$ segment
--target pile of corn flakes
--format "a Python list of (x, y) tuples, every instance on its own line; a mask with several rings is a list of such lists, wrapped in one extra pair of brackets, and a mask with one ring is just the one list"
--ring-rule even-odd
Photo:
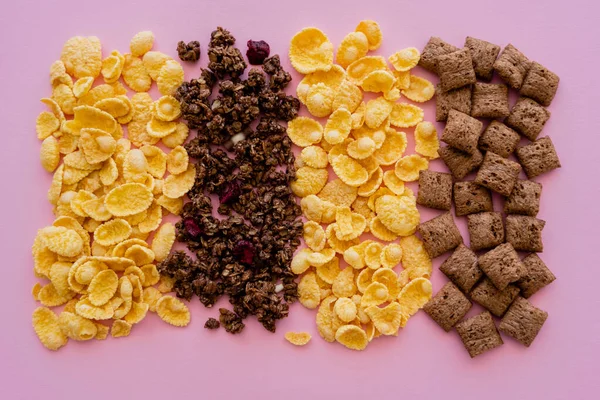
[[(56, 351), (70, 340), (106, 339), (110, 327), (101, 322), (112, 320), (110, 332), (113, 337), (128, 336), (134, 324), (142, 322), (148, 311), (155, 312), (166, 322), (175, 326), (186, 326), (191, 319), (187, 306), (177, 298), (163, 294), (171, 292), (173, 283), (159, 274), (156, 264), (167, 257), (175, 240), (175, 227), (170, 223), (162, 223), (163, 216), (172, 213), (178, 215), (183, 207), (183, 199), (194, 183), (195, 169), (182, 145), (189, 135), (185, 124), (177, 121), (181, 113), (179, 103), (172, 95), (184, 79), (183, 69), (177, 61), (159, 51), (152, 51), (154, 36), (147, 31), (136, 34), (130, 44), (130, 53), (122, 54), (115, 49), (103, 60), (99, 38), (74, 36), (65, 43), (61, 56), (50, 68), (52, 96), (41, 100), (50, 108), (38, 115), (36, 127), (38, 137), (41, 141), (41, 163), (46, 170), (54, 174), (48, 196), (57, 218), (52, 225), (39, 230), (32, 249), (35, 275), (47, 283), (34, 285), (32, 296), (43, 305), (33, 312), (33, 327), (43, 345)], [(155, 80), (162, 97), (153, 100), (147, 92)], [(65, 309), (57, 315), (51, 308), (63, 305)], [(135, 94), (129, 97), (121, 78)], [(162, 148), (172, 149), (167, 154)], [(123, 127), (127, 129), (127, 139)]]
[[(299, 117), (289, 123), (288, 134), (294, 144), (303, 148), (297, 160), (297, 180), (292, 183), (293, 192), (301, 198), (301, 207), (307, 221), (304, 225), (304, 240), (307, 246), (296, 254), (292, 262), (292, 272), (302, 276), (299, 285), (300, 302), (307, 308), (317, 309), (316, 322), (320, 335), (329, 342), (337, 341), (350, 349), (363, 350), (373, 338), (383, 335), (397, 335), (399, 330), (431, 297), (432, 288), (429, 280), (432, 264), (420, 241), (414, 234), (420, 219), (414, 194), (404, 183), (417, 180), (420, 170), (427, 169), (430, 160), (438, 157), (439, 140), (433, 123), (423, 121), (424, 113), (418, 105), (401, 101), (402, 96), (416, 103), (426, 102), (434, 96), (433, 83), (410, 73), (419, 61), (420, 53), (415, 47), (401, 50), (387, 58), (367, 54), (380, 46), (383, 38), (379, 25), (373, 21), (362, 21), (341, 42), (334, 57), (334, 46), (323, 32), (316, 28), (304, 28), (292, 38), (289, 55), (293, 67), (305, 76), (297, 87), (297, 95), (312, 116), (327, 119), (324, 125), (310, 117)], [(415, 154), (404, 156), (407, 145), (406, 133), (396, 128), (414, 128)], [(371, 233), (376, 240), (360, 240), (364, 233)], [(329, 165), (337, 178), (330, 181)], [(364, 101), (364, 92), (370, 92), (372, 99)], [(340, 257), (348, 264), (345, 268), (340, 268)], [(400, 265), (404, 268), (399, 274), (394, 269)]]

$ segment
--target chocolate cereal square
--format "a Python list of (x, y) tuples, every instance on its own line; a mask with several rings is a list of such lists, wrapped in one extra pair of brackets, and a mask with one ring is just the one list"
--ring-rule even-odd
[(444, 285), (430, 301), (424, 305), (423, 310), (443, 329), (447, 332), (451, 330), (467, 313), (471, 309), (472, 303), (453, 283), (449, 282)]
[(472, 155), (453, 148), (449, 146), (438, 148), (438, 153), (451, 172), (453, 177), (458, 180), (462, 179), (471, 172), (481, 165), (483, 161), (483, 156), (480, 151), (476, 150)]
[(481, 212), (483, 213), (471, 214), (467, 216), (469, 236), (470, 236), (470, 248), (474, 251), (492, 248), (503, 243), (505, 238), (504, 227), (501, 214), (497, 212)]
[(482, 122), (462, 112), (453, 109), (449, 111), (447, 122), (441, 137), (442, 141), (455, 148), (472, 155), (477, 149), (479, 139), (483, 126)]
[(511, 193), (518, 178), (521, 168), (520, 164), (502, 157), (492, 152), (487, 152), (482, 165), (477, 174), (475, 180), (476, 183), (486, 187), (504, 196), (509, 196)]
[(489, 124), (480, 137), (479, 144), (479, 149), (485, 152), (490, 151), (506, 158), (515, 151), (520, 140), (520, 136), (517, 132), (498, 121), (493, 121)]
[(551, 103), (556, 93), (559, 82), (559, 77), (554, 73), (550, 71), (537, 62), (533, 62), (524, 80), (524, 81), (519, 94), (533, 99), (544, 106), (549, 106)]
[(532, 99), (521, 97), (513, 107), (509, 115), (504, 122), (508, 126), (514, 129), (530, 140), (534, 142), (550, 117), (550, 112)]
[(508, 44), (502, 51), (499, 57), (494, 61), (494, 69), (498, 74), (511, 88), (520, 89), (527, 73), (530, 67), (531, 63), (527, 57), (511, 44)]
[(490, 81), (492, 77), (494, 63), (501, 49), (500, 46), (493, 44), (489, 42), (471, 37), (467, 37), (465, 43), (465, 47), (469, 48), (471, 53), (474, 70), (477, 77), (486, 81)]
[(471, 116), (481, 118), (502, 119), (508, 116), (510, 112), (508, 100), (508, 87), (503, 84), (475, 83), (472, 93), (472, 101)]
[(440, 269), (453, 283), (466, 293), (469, 293), (473, 287), (479, 280), (483, 276), (483, 272), (479, 269), (477, 257), (475, 253), (465, 245), (461, 243), (450, 256), (441, 264)]
[(556, 278), (537, 254), (533, 253), (523, 259), (522, 261), (526, 268), (527, 272), (516, 284), (520, 289), (523, 297), (528, 298), (544, 287), (553, 282)]
[(444, 92), (441, 89), (440, 85), (438, 84), (435, 89), (436, 99), (436, 121), (442, 122), (447, 120), (448, 114), (451, 109), (454, 109), (466, 114), (471, 114), (471, 87), (470, 85), (457, 89)]
[(498, 317), (502, 317), (510, 305), (519, 294), (519, 288), (512, 284), (510, 284), (502, 290), (498, 290), (490, 280), (486, 278), (474, 288), (470, 295), (473, 300), (484, 307), (494, 315)]
[(543, 137), (530, 144), (523, 146), (517, 149), (516, 154), (525, 171), (526, 175), (531, 179), (554, 169), (560, 168), (561, 164), (551, 140), (549, 137)]
[(440, 80), (440, 84), (441, 88), (444, 92), (462, 87), (468, 85), (474, 84), (476, 82), (476, 78), (471, 57), (470, 49), (464, 48), (454, 52), (438, 56), (437, 61), (437, 69)]
[(480, 268), (492, 282), (497, 289), (503, 290), (511, 283), (518, 281), (526, 272), (525, 268), (513, 246), (509, 243), (504, 243), (480, 256), (478, 262)]
[(543, 252), (542, 232), (545, 225), (545, 221), (534, 217), (519, 215), (509, 215), (506, 219), (506, 242), (509, 243), (517, 250), (533, 252)]
[(456, 329), (461, 339), (471, 358), (475, 357), (497, 347), (501, 346), (503, 342), (494, 323), (493, 317), (487, 310), (473, 317), (463, 321), (456, 325)]
[(466, 181), (462, 182), (456, 182), (454, 185), (454, 197), (455, 211), (457, 216), (462, 216), (487, 211), (493, 211), (493, 206), (491, 192), (486, 188), (477, 184), (472, 181)]
[(422, 238), (424, 247), (430, 258), (435, 258), (444, 253), (457, 247), (463, 240), (450, 212), (445, 213), (421, 224), (416, 228)]
[(419, 171), (419, 188), (416, 202), (421, 205), (431, 208), (443, 210), (450, 210), (452, 203), (452, 193), (453, 183), (451, 174), (432, 171), (427, 169)]
[(421, 53), (421, 56), (418, 65), (434, 73), (437, 73), (437, 58), (439, 55), (451, 53), (460, 49), (447, 43), (438, 37), (431, 37)]
[(519, 296), (513, 303), (502, 319), (499, 325), (499, 330), (503, 333), (512, 337), (527, 347), (531, 345), (548, 317), (548, 313), (532, 305), (529, 301)]
[(504, 210), (506, 214), (515, 214), (526, 215), (535, 217), (539, 212), (542, 187), (540, 183), (528, 180), (518, 180), (513, 189), (513, 191), (509, 197), (505, 199), (504, 206)]

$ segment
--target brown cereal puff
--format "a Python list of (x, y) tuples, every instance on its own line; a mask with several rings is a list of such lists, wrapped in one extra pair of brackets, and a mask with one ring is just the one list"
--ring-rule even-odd
[(553, 144), (550, 138), (546, 136), (541, 138), (530, 144), (518, 148), (516, 152), (518, 158), (524, 169), (526, 174), (530, 179), (538, 176), (544, 173), (562, 167)]
[(494, 69), (498, 74), (511, 88), (520, 89), (522, 85), (528, 70), (529, 70), (531, 63), (527, 57), (511, 44), (508, 44), (502, 51), (500, 55), (494, 63)]
[(416, 228), (422, 238), (424, 247), (430, 258), (434, 258), (457, 247), (463, 240), (450, 212), (445, 213), (421, 224)]
[(483, 126), (482, 122), (462, 112), (453, 109), (449, 111), (446, 125), (442, 134), (441, 140), (451, 146), (457, 149), (472, 155), (477, 149), (479, 139)]
[(419, 188), (416, 203), (431, 208), (443, 210), (450, 210), (452, 203), (452, 189), (453, 185), (452, 178), (450, 174), (432, 171), (427, 169), (419, 171)]
[(459, 48), (447, 43), (438, 37), (431, 37), (421, 53), (421, 56), (418, 65), (434, 73), (437, 73), (437, 58), (439, 55), (448, 54), (459, 50)]
[(527, 300), (519, 296), (513, 303), (499, 324), (499, 330), (503, 333), (512, 337), (527, 347), (531, 345), (548, 317), (548, 313), (535, 307)]
[(472, 101), (471, 116), (481, 118), (502, 119), (508, 116), (510, 112), (508, 98), (508, 87), (503, 84), (475, 83), (472, 93)]
[(462, 182), (456, 182), (454, 185), (454, 200), (456, 216), (462, 216), (487, 211), (493, 211), (493, 207), (492, 198), (490, 190), (472, 181), (466, 181)]
[(504, 242), (505, 236), (504, 227), (501, 214), (497, 212), (481, 212), (483, 213), (471, 214), (467, 216), (469, 236), (470, 236), (470, 248), (474, 251), (492, 248)]
[(437, 61), (437, 69), (440, 80), (441, 89), (445, 92), (454, 89), (460, 88), (467, 85), (474, 84), (476, 80), (475, 72), (473, 66), (470, 50), (467, 47), (451, 53), (438, 56)]
[(506, 288), (509, 284), (517, 281), (526, 274), (526, 269), (514, 248), (510, 243), (504, 243), (491, 250), (479, 257), (479, 266), (482, 270), (492, 282), (497, 289), (502, 290)]
[(500, 46), (491, 43), (483, 40), (471, 37), (467, 37), (465, 43), (465, 47), (469, 48), (471, 53), (474, 70), (477, 77), (486, 81), (490, 81), (493, 74), (493, 66), (501, 49)]
[(491, 152), (487, 152), (482, 165), (477, 174), (475, 179), (475, 183), (482, 185), (504, 196), (509, 196), (511, 193), (518, 178), (518, 176), (521, 170), (521, 166), (519, 163), (509, 160)]
[(509, 215), (506, 219), (506, 241), (512, 245), (517, 250), (533, 252), (543, 252), (542, 232), (546, 222), (543, 220), (528, 216), (516, 215)]
[(469, 300), (451, 281), (445, 284), (431, 300), (423, 306), (423, 310), (443, 329), (447, 332), (451, 330), (467, 313), (470, 309), (472, 304)]
[(535, 141), (538, 136), (541, 132), (545, 124), (550, 117), (551, 113), (546, 109), (532, 99), (521, 97), (513, 107), (509, 115), (504, 122), (508, 126), (520, 133), (531, 141)]
[(526, 298), (530, 297), (538, 291), (553, 282), (556, 278), (539, 256), (533, 252), (522, 260), (522, 261), (525, 266), (527, 271), (516, 284), (521, 289), (521, 295)]
[(490, 151), (506, 158), (515, 151), (520, 140), (520, 136), (517, 132), (498, 121), (493, 121), (489, 124), (480, 137), (479, 142), (479, 149), (485, 152)]
[(460, 244), (455, 250), (451, 256), (449, 257), (441, 264), (440, 269), (447, 277), (465, 293), (469, 293), (475, 284), (479, 281), (483, 274), (478, 265), (477, 255), (473, 251), (463, 244)]
[(486, 278), (474, 288), (470, 294), (472, 300), (481, 305), (497, 317), (502, 317), (510, 305), (519, 294), (519, 288), (511, 283), (502, 290), (498, 290), (490, 280)]
[(463, 113), (470, 115), (471, 111), (471, 96), (472, 86), (470, 85), (457, 89), (444, 92), (441, 89), (440, 85), (438, 84), (435, 89), (436, 103), (436, 121), (441, 122), (446, 121), (450, 110), (454, 109)]
[(525, 78), (520, 90), (520, 94), (533, 99), (544, 106), (549, 106), (551, 103), (556, 93), (559, 82), (559, 77), (554, 73), (550, 71), (540, 64), (536, 62), (532, 62), (531, 66)]
[(471, 358), (475, 357), (497, 347), (501, 346), (503, 342), (496, 328), (492, 315), (489, 312), (485, 311), (473, 317), (463, 321), (456, 325), (456, 329), (461, 339)]
[(542, 186), (540, 183), (528, 180), (518, 180), (510, 196), (505, 199), (504, 206), (504, 212), (507, 214), (515, 214), (526, 215), (535, 217), (539, 211)]
[(477, 149), (472, 155), (453, 148), (449, 146), (439, 148), (438, 153), (451, 172), (454, 178), (458, 180), (462, 179), (471, 172), (481, 165), (483, 161), (483, 155)]

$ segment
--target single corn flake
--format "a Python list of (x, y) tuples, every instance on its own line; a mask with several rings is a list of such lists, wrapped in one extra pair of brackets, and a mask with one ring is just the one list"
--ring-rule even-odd
[(58, 118), (52, 113), (47, 111), (42, 111), (38, 116), (36, 120), (36, 130), (38, 139), (43, 140), (49, 137), (60, 128), (60, 122)]
[(306, 106), (311, 115), (318, 117), (325, 117), (332, 113), (333, 109), (333, 101), (335, 96), (335, 92), (331, 90), (328, 86), (322, 83), (317, 83), (309, 88), (306, 98)]
[(383, 244), (376, 242), (372, 242), (365, 248), (365, 252), (364, 256), (366, 265), (371, 269), (375, 270), (381, 267), (381, 263), (380, 259), (383, 248)]
[(407, 145), (406, 133), (397, 131), (392, 128), (387, 128), (385, 131), (386, 135), (385, 139), (381, 147), (375, 151), (373, 155), (378, 164), (386, 166), (396, 163), (403, 155)]
[(409, 99), (415, 102), (421, 103), (430, 100), (434, 96), (435, 92), (435, 88), (431, 82), (423, 78), (411, 75), (409, 88), (402, 90), (402, 94)]
[(288, 123), (287, 133), (293, 143), (300, 147), (307, 147), (319, 143), (323, 135), (323, 126), (316, 120), (306, 117), (298, 117)]
[(81, 253), (83, 249), (83, 241), (80, 235), (75, 230), (64, 227), (59, 227), (51, 226), (40, 230), (39, 235), (40, 233), (43, 245), (53, 252), (60, 256), (69, 257), (73, 257)]
[(163, 95), (173, 95), (177, 89), (184, 81), (184, 72), (182, 67), (177, 61), (170, 59), (172, 60), (167, 60), (160, 70), (157, 80), (156, 80), (159, 92)]
[(163, 193), (166, 196), (172, 198), (179, 198), (186, 194), (193, 186), (194, 184), (196, 174), (195, 165), (193, 164), (188, 164), (188, 167), (186, 171), (180, 174), (174, 175), (170, 175), (164, 180)]
[(384, 241), (392, 241), (398, 238), (397, 234), (387, 228), (381, 221), (377, 216), (371, 220), (369, 224), (370, 232), (377, 238)]
[(334, 303), (338, 299), (334, 296), (329, 296), (322, 301), (317, 312), (316, 319), (316, 323), (318, 331), (322, 338), (328, 342), (334, 342), (336, 333), (333, 329), (332, 324), (332, 319), (334, 315), (333, 308)]
[(348, 144), (347, 149), (348, 155), (356, 160), (360, 160), (365, 159), (369, 157), (373, 154), (376, 149), (376, 144), (373, 139), (368, 137), (364, 137), (357, 140), (352, 141)]
[(364, 350), (368, 344), (368, 339), (366, 334), (364, 330), (359, 327), (355, 325), (343, 325), (336, 331), (335, 336), (336, 341), (348, 348), (354, 350)]
[(118, 217), (134, 215), (149, 208), (152, 203), (153, 197), (152, 193), (145, 185), (138, 183), (126, 183), (111, 190), (105, 197), (105, 205), (107, 210), (113, 215)]
[(134, 301), (130, 310), (123, 318), (127, 322), (132, 325), (136, 324), (142, 321), (146, 316), (149, 309), (149, 305), (143, 302), (139, 301)]
[(170, 174), (179, 174), (184, 172), (187, 170), (189, 159), (188, 154), (184, 147), (179, 146), (170, 151), (166, 158), (166, 167)]
[(365, 267), (364, 254), (363, 252), (359, 250), (357, 244), (345, 250), (343, 254), (344, 261), (351, 267), (357, 270), (363, 269)]
[(130, 50), (132, 55), (137, 57), (141, 57), (146, 53), (151, 50), (154, 42), (154, 34), (150, 31), (141, 31), (132, 38), (130, 42)]
[(406, 72), (410, 70), (415, 67), (418, 63), (420, 59), (420, 54), (419, 50), (413, 47), (409, 47), (401, 50), (391, 55), (388, 59), (393, 66), (396, 71), (402, 72)]
[(345, 108), (339, 108), (331, 114), (326, 123), (324, 130), (323, 138), (330, 144), (341, 144), (349, 136), (352, 126), (351, 113)]
[(162, 143), (167, 147), (172, 149), (180, 145), (183, 145), (187, 139), (189, 135), (189, 129), (185, 123), (179, 122), (176, 126), (175, 132), (172, 133), (161, 139)]
[(393, 302), (384, 308), (374, 307), (365, 308), (365, 311), (370, 318), (377, 330), (384, 335), (395, 335), (403, 324), (404, 319), (403, 308), (397, 303)]
[(157, 268), (155, 264), (147, 264), (140, 267), (140, 268), (144, 275), (145, 276), (143, 286), (145, 288), (154, 285), (158, 283), (160, 279), (160, 275)]
[(169, 96), (163, 96), (157, 100), (154, 104), (154, 111), (157, 118), (163, 121), (173, 121), (180, 117), (181, 113), (181, 109), (180, 104), (173, 96), (167, 95)]
[(358, 85), (360, 85), (365, 78), (367, 76), (373, 72), (380, 70), (384, 71), (388, 71), (388, 67), (385, 58), (380, 56), (366, 56), (357, 60), (351, 64), (347, 68), (347, 75), (350, 81)]
[(357, 238), (349, 240), (341, 240), (337, 238), (336, 232), (337, 224), (330, 224), (326, 229), (325, 234), (326, 232), (327, 242), (330, 247), (338, 253), (342, 254), (349, 248), (357, 244), (361, 241)]
[(399, 90), (404, 90), (409, 88), (410, 86), (410, 79), (411, 75), (410, 71), (407, 71), (403, 72), (394, 70), (393, 72), (394, 76), (396, 79), (395, 88)]
[(335, 279), (332, 285), (332, 290), (335, 296), (339, 297), (350, 297), (355, 294), (357, 289), (354, 280), (354, 272), (353, 268), (347, 267), (340, 271), (340, 272)]
[(383, 40), (383, 36), (380, 27), (378, 23), (372, 20), (361, 20), (355, 29), (355, 31), (364, 33), (368, 40), (369, 46), (369, 51), (377, 50), (380, 46)]
[(324, 229), (317, 223), (313, 221), (309, 221), (303, 224), (303, 237), (306, 244), (311, 250), (315, 251), (319, 251), (323, 250), (326, 243), (326, 238)]
[(156, 312), (156, 304), (161, 297), (162, 297), (162, 293), (156, 288), (152, 287), (148, 287), (144, 289), (143, 294), (143, 302), (147, 304), (148, 304), (149, 308), (147, 309), (151, 312)]
[(365, 92), (376, 92), (386, 93), (392, 90), (394, 86), (395, 82), (395, 78), (391, 72), (384, 70), (377, 70), (370, 73), (362, 80), (360, 85)]
[(393, 103), (386, 100), (382, 97), (377, 98), (369, 101), (366, 105), (365, 120), (365, 124), (370, 128), (374, 129), (379, 127), (388, 117), (392, 111)]
[(419, 177), (419, 171), (427, 169), (429, 165), (428, 160), (416, 154), (412, 154), (399, 159), (395, 166), (395, 173), (398, 178), (406, 182), (416, 181)]
[(385, 186), (392, 192), (396, 195), (402, 195), (405, 190), (404, 182), (398, 178), (394, 171), (388, 170), (383, 175), (383, 182)]
[(403, 287), (398, 297), (398, 302), (402, 309), (402, 314), (407, 321), (412, 316), (430, 300), (432, 295), (432, 286), (430, 281), (425, 278), (416, 278)]
[(290, 186), (294, 194), (299, 197), (304, 197), (312, 194), (316, 194), (320, 192), (326, 184), (328, 180), (328, 169), (317, 169), (306, 166), (297, 170), (296, 175), (296, 180), (291, 182)]
[[(164, 175), (167, 167), (168, 156), (159, 147), (151, 145), (145, 145), (140, 148), (147, 162), (147, 172), (157, 179), (161, 179)], [(175, 168), (175, 172), (170, 172), (173, 174), (181, 173), (187, 170), (187, 162), (184, 162), (187, 156), (187, 152), (186, 151), (181, 164), (186, 164), (184, 169), (180, 164), (179, 168)], [(179, 149), (173, 157), (176, 157), (182, 155)]]
[(96, 37), (87, 37), (78, 36), (70, 38), (64, 45), (61, 54), (61, 60), (64, 64), (67, 73), (72, 74), (75, 78), (88, 77), (95, 77), (99, 76), (102, 64), (101, 45), (100, 40)]
[(384, 195), (377, 199), (375, 203), (375, 210), (378, 217), (381, 222), (386, 228), (395, 233), (402, 236), (407, 236), (413, 234), (420, 220), (420, 215), (416, 207), (416, 203), (409, 198), (404, 196), (396, 196)]
[(162, 221), (162, 210), (161, 206), (157, 203), (153, 202), (149, 209), (146, 217), (143, 221), (139, 223), (138, 227), (141, 233), (148, 233), (153, 231), (157, 229)]
[(115, 118), (123, 117), (129, 114), (131, 110), (131, 107), (127, 97), (123, 96), (124, 97), (117, 97), (109, 98), (101, 100), (94, 104), (94, 107), (106, 112)]
[(383, 172), (381, 168), (376, 169), (370, 176), (367, 182), (366, 182), (358, 188), (358, 192), (359, 196), (367, 197), (372, 195), (379, 189), (383, 179)]
[(118, 81), (121, 75), (124, 66), (125, 60), (124, 56), (119, 52), (115, 50), (107, 57), (102, 61), (102, 66), (101, 73), (103, 77), (105, 82), (108, 84), (114, 83)]
[(388, 268), (380, 268), (373, 273), (372, 280), (374, 282), (378, 282), (386, 286), (388, 290), (388, 297), (387, 301), (394, 301), (398, 296), (400, 292), (401, 288), (398, 281), (398, 277), (392, 269)]
[(403, 128), (411, 127), (416, 126), (419, 122), (423, 121), (424, 113), (423, 109), (411, 104), (405, 103), (395, 103), (393, 106), (392, 111), (390, 115), (390, 124), (396, 127)]
[(94, 240), (104, 246), (109, 246), (120, 242), (126, 239), (130, 236), (132, 229), (128, 222), (122, 219), (115, 219), (104, 223), (98, 227), (94, 233)]
[(149, 136), (156, 139), (161, 139), (173, 133), (177, 128), (177, 122), (171, 122), (163, 121), (159, 119), (154, 115), (152, 115), (151, 119), (147, 122), (146, 127), (146, 131)]
[(298, 290), (299, 300), (301, 304), (305, 307), (309, 309), (314, 309), (318, 307), (320, 302), (320, 289), (316, 281), (315, 273), (311, 272), (303, 276), (298, 285)]
[(158, 80), (159, 73), (161, 69), (165, 64), (169, 60), (173, 60), (170, 56), (158, 51), (149, 51), (142, 56), (143, 64), (147, 72), (154, 81)]
[(318, 83), (323, 83), (336, 92), (344, 80), (347, 72), (340, 66), (335, 64), (327, 71), (318, 71), (308, 74), (301, 80), (296, 89), (297, 96), (302, 103), (306, 105), (306, 97), (311, 86)]
[(155, 234), (151, 247), (155, 254), (156, 261), (160, 262), (164, 260), (168, 255), (172, 247), (175, 240), (175, 229), (172, 224), (167, 222), (168, 223), (163, 224)]
[(332, 104), (332, 108), (334, 111), (341, 108), (345, 108), (352, 113), (356, 112), (361, 104), (363, 98), (363, 94), (360, 88), (355, 84), (346, 79), (339, 85), (337, 90)]
[(313, 252), (309, 249), (305, 248), (296, 253), (292, 259), (290, 266), (291, 271), (296, 274), (299, 275), (303, 273), (311, 267), (310, 263), (307, 256)]
[(389, 292), (387, 287), (383, 284), (378, 282), (373, 281), (365, 290), (361, 300), (361, 307), (365, 308), (373, 306), (377, 306), (387, 301), (388, 301)]
[(380, 255), (380, 261), (381, 265), (385, 268), (393, 268), (399, 264), (402, 260), (402, 256), (403, 252), (402, 248), (399, 244), (395, 243), (391, 243), (384, 247)]
[(122, 72), (122, 76), (126, 84), (133, 90), (137, 92), (147, 92), (150, 88), (152, 84), (151, 78), (146, 70), (141, 58), (128, 54), (124, 54), (124, 64)]
[(49, 307), (54, 307), (62, 305), (66, 303), (74, 297), (75, 293), (72, 291), (68, 291), (64, 293), (59, 293), (52, 282), (41, 288), (38, 294), (38, 301), (43, 305)]
[(321, 147), (317, 146), (308, 146), (302, 150), (299, 157), (305, 165), (314, 168), (326, 168), (328, 165), (328, 160), (327, 153)]
[(333, 249), (327, 247), (325, 250), (312, 252), (308, 254), (307, 259), (310, 265), (316, 267), (323, 265), (331, 261), (335, 257), (336, 253)]
[(344, 322), (348, 323), (352, 321), (356, 318), (357, 314), (357, 307), (355, 303), (349, 298), (345, 297), (346, 298), (339, 298), (335, 303), (334, 307), (334, 311), (338, 318)]
[(190, 321), (190, 313), (188, 307), (180, 300), (171, 296), (166, 295), (157, 301), (156, 306), (157, 313), (162, 320), (174, 326), (182, 327), (188, 325)]
[(411, 236), (405, 237), (400, 240), (400, 245), (402, 248), (402, 263), (405, 270), (414, 270), (427, 271), (431, 275), (432, 266), (432, 262), (424, 248), (422, 241), (412, 234)]
[(367, 170), (355, 160), (345, 155), (340, 155), (333, 160), (332, 167), (338, 178), (346, 184), (353, 187), (359, 187), (367, 181), (369, 177)]
[(420, 154), (430, 159), (435, 159), (439, 157), (438, 151), (440, 147), (438, 136), (434, 125), (430, 122), (421, 122), (417, 124), (414, 132), (415, 142), (415, 151)]
[(361, 101), (361, 102), (357, 108), (353, 113), (351, 119), (352, 117), (352, 129), (358, 129), (362, 127), (365, 121), (366, 106), (365, 102)]
[(58, 141), (56, 140), (54, 136), (47, 136), (43, 141), (40, 150), (40, 159), (42, 166), (46, 171), (51, 172), (55, 171), (59, 164), (60, 160), (60, 154)]
[(364, 293), (369, 286), (372, 282), (372, 278), (374, 271), (375, 270), (368, 268), (364, 268), (358, 275), (356, 281), (357, 289), (358, 289), (360, 293)]
[(366, 35), (362, 32), (351, 32), (344, 37), (341, 42), (336, 55), (336, 63), (345, 68), (353, 62), (365, 56), (369, 49), (369, 43)]
[(60, 328), (59, 319), (57, 315), (51, 310), (45, 307), (39, 307), (33, 312), (32, 319), (33, 327), (41, 343), (47, 348), (56, 351), (68, 343), (68, 337), (64, 334)]
[(97, 334), (98, 329), (94, 321), (89, 320), (71, 312), (63, 312), (59, 315), (58, 319), (61, 330), (68, 338), (79, 341), (84, 341), (93, 339)]
[(115, 320), (113, 323), (111, 330), (111, 336), (114, 338), (125, 337), (129, 336), (130, 333), (132, 328), (132, 325), (125, 321), (121, 320)]
[(331, 286), (340, 272), (339, 264), (339, 260), (336, 256), (330, 261), (320, 266), (316, 267), (317, 278), (319, 278)]
[(299, 32), (295, 34), (291, 40), (289, 55), (292, 65), (299, 73), (306, 74), (312, 73), (318, 71), (327, 71), (332, 68), (333, 60), (333, 45), (322, 31), (313, 27), (303, 29)]
[(105, 320), (113, 318), (115, 312), (112, 306), (109, 302), (101, 306), (94, 306), (87, 297), (83, 297), (76, 303), (76, 313), (79, 315), (88, 319), (97, 320)]
[(309, 333), (305, 332), (287, 332), (284, 337), (289, 342), (294, 345), (299, 346), (303, 346), (307, 344), (311, 339), (311, 335)]

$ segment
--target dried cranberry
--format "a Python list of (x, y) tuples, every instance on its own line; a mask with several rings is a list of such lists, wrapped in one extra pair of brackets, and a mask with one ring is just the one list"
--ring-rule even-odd
[(220, 203), (225, 204), (237, 199), (240, 194), (240, 185), (238, 181), (235, 181), (228, 183), (221, 193), (219, 197)]
[(184, 226), (186, 231), (188, 235), (195, 238), (199, 236), (202, 232), (201, 228), (200, 228), (192, 218), (185, 218), (183, 221)]
[(250, 64), (255, 65), (261, 65), (266, 58), (269, 57), (270, 51), (270, 46), (266, 42), (261, 40), (259, 41), (255, 41), (249, 40), (247, 43), (248, 49), (246, 54)]
[(255, 249), (254, 245), (250, 242), (246, 240), (240, 240), (235, 246), (233, 250), (233, 254), (239, 259), (241, 263), (248, 264), (252, 264), (254, 257), (255, 253)]

